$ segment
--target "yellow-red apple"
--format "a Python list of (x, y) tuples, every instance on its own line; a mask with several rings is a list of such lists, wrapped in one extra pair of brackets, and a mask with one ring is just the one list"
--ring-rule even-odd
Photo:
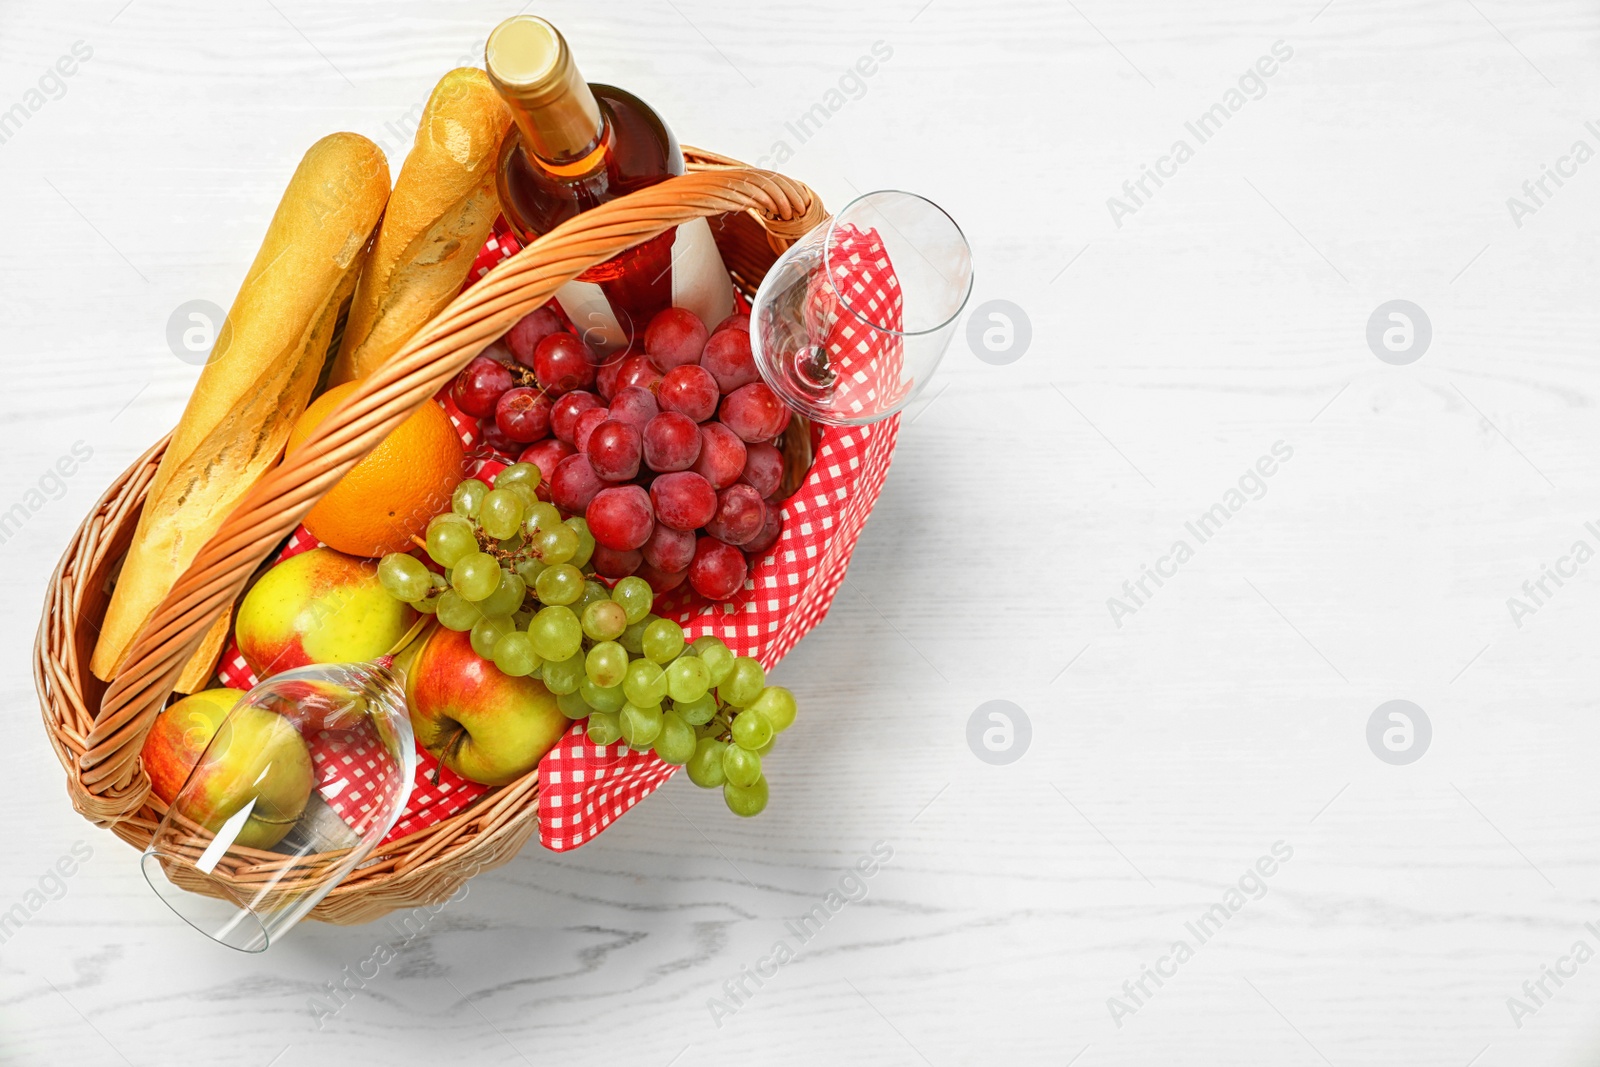
[(246, 847), (266, 850), (279, 842), (301, 817), (316, 778), (307, 745), (294, 725), (282, 715), (245, 703), (224, 713), (216, 732), (172, 803), (178, 813), (215, 833), (248, 806), (249, 812), (232, 843)]
[(241, 653), (259, 680), (289, 669), (313, 663), (365, 662), (390, 652), (416, 621), (418, 613), (409, 605), (394, 599), (380, 586), (375, 562), (322, 547), (287, 558), (266, 572), (244, 598), (239, 609), (235, 634)]
[(228, 712), (246, 694), (239, 689), (219, 688), (193, 694), (173, 704), (159, 714), (142, 748), (141, 758), (154, 794), (170, 805)]

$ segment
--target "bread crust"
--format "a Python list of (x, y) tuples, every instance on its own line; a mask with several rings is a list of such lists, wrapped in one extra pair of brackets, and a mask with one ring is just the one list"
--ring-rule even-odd
[(510, 111), (481, 69), (461, 67), (446, 74), (433, 90), (396, 183), (374, 249), (360, 277), (338, 356), (329, 375), (330, 385), (365, 377), (386, 361), (460, 293), (477, 253), (488, 237), (499, 208), (495, 174), (501, 145), (511, 122)]

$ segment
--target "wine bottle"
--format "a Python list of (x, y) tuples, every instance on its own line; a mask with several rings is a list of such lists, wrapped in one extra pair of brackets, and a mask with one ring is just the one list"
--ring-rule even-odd
[[(585, 83), (560, 32), (544, 19), (523, 14), (503, 21), (486, 43), (486, 68), (491, 80), (511, 109), (514, 125), (502, 149), (497, 175), (502, 212), (517, 238), (527, 243), (587, 209), (685, 172), (677, 138), (654, 110), (633, 94), (608, 85)], [(733, 310), (733, 287), (705, 219), (698, 219), (666, 232), (588, 270), (559, 290), (555, 299), (594, 350), (604, 356), (619, 351), (642, 333), (653, 315), (670, 305), (691, 309), (712, 329)]]

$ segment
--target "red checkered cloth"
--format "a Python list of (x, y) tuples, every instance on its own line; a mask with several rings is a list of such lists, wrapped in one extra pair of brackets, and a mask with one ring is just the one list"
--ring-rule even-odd
[[(718, 636), (737, 654), (755, 657), (769, 670), (824, 617), (837, 592), (863, 526), (883, 487), (898, 432), (898, 416), (868, 426), (813, 428), (815, 460), (804, 484), (782, 507), (783, 532), (765, 557), (753, 565), (742, 590), (728, 602), (710, 603), (682, 587), (658, 604), (656, 611), (683, 624), (688, 641), (709, 633)], [(540, 762), (539, 837), (544, 847), (561, 852), (585, 844), (669, 778), (678, 768), (624, 745), (593, 746), (579, 721)], [(454, 775), (419, 746), (417, 771), (410, 801), (388, 840), (412, 834), (462, 810), (491, 790)], [(334, 751), (326, 741), (312, 748), (323, 796), (347, 822), (356, 823), (375, 783), (365, 773), (374, 754), (364, 749)], [(862, 265), (838, 280), (866, 299), (899, 311), (900, 294), (880, 244), (861, 243), (848, 261)], [(833, 310), (828, 347), (848, 373), (851, 365), (865, 366), (872, 356), (850, 315)], [(521, 248), (501, 220), (472, 267), (468, 286)], [(231, 638), (218, 670), (224, 685), (249, 690), (256, 681)], [(476, 424), (443, 393), (438, 397), (470, 452), (476, 444)], [(302, 527), (288, 540), (277, 560), (314, 548), (320, 543)], [(480, 450), (474, 454), (473, 474), (488, 481), (506, 464)], [(851, 378), (865, 389), (866, 379)]]
[(886, 249), (877, 231), (844, 224), (831, 233), (827, 258), (828, 273), (816, 272), (809, 280), (806, 302), (807, 320), (826, 333), (830, 362), (837, 375), (830, 402), (833, 409), (858, 417), (869, 408), (881, 409), (897, 403), (913, 383), (902, 379), (904, 347), (900, 332), (903, 328), (903, 295)]
[[(749, 572), (743, 590), (728, 602), (711, 603), (693, 594), (686, 585), (662, 599), (655, 611), (683, 624), (688, 641), (709, 633), (719, 637), (737, 654), (753, 656), (769, 670), (824, 617), (837, 592), (863, 526), (882, 489), (897, 437), (899, 419), (895, 416), (865, 427), (818, 427), (813, 437), (815, 460), (804, 484), (782, 507), (783, 527), (779, 540)], [(669, 778), (678, 769), (620, 743), (606, 748), (592, 745), (579, 722), (540, 763), (540, 843), (557, 852), (586, 843)], [(827, 347), (841, 369), (839, 390), (853, 411), (900, 387), (898, 338), (862, 328), (858, 319), (834, 305), (817, 308), (828, 328)], [(883, 311), (882, 325), (899, 327), (902, 295), (877, 232), (847, 229), (841, 254), (835, 253), (836, 287), (850, 295), (850, 306)]]
[[(320, 793), (354, 832), (363, 833), (373, 820), (390, 810), (400, 787), (397, 763), (368, 722), (355, 730), (317, 731), (309, 743)], [(401, 836), (392, 830), (385, 840)]]
[(521, 250), (521, 244), (511, 232), (504, 216), (497, 216), (490, 236), (476, 257), (467, 279), (461, 288), (463, 292), (479, 281), (491, 270), (501, 262)]

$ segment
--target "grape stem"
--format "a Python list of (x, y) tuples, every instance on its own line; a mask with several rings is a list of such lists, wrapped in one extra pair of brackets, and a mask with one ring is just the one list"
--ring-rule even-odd
[(519, 363), (500, 360), (499, 363), (510, 371), (517, 386), (537, 389), (541, 396), (546, 395), (547, 391), (538, 381), (533, 371)]
[(508, 563), (514, 567), (516, 563), (524, 562), (538, 558), (537, 550), (527, 543), (525, 537), (522, 549), (503, 549), (499, 547), (499, 540), (490, 537), (482, 531), (481, 527), (475, 527), (474, 532), (480, 545), (480, 550), (503, 563)]

